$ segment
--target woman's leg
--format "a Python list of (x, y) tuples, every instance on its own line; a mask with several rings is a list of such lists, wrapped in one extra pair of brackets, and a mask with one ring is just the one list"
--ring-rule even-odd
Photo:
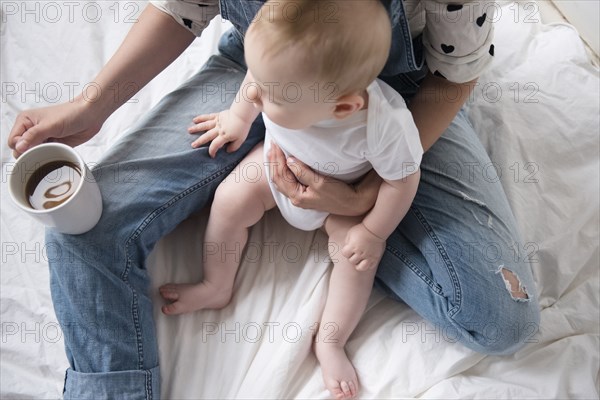
[(88, 233), (75, 236), (63, 235), (48, 229), (46, 238), (50, 268), (51, 291), (57, 318), (63, 330), (67, 356), (71, 367), (67, 372), (64, 398), (97, 398), (150, 399), (160, 397), (157, 345), (152, 314), (152, 302), (148, 293), (149, 281), (145, 261), (156, 242), (192, 213), (208, 204), (218, 184), (253, 147), (263, 139), (264, 127), (260, 122), (255, 123), (246, 143), (235, 153), (220, 152), (214, 160), (208, 156), (207, 148), (192, 149), (190, 145), (193, 139), (186, 131), (193, 117), (199, 114), (219, 111), (228, 108), (246, 72), (239, 65), (222, 56), (213, 56), (201, 71), (181, 87), (167, 96), (117, 144), (93, 171), (103, 196), (104, 210), (99, 224)]
[(506, 354), (519, 350), (538, 330), (539, 314), (535, 285), (525, 248), (518, 235), (517, 226), (495, 169), (463, 111), (461, 111), (444, 134), (424, 156), (420, 186), (412, 207), (398, 228), (388, 240), (386, 252), (378, 268), (377, 281), (396, 297), (402, 300), (440, 330), (441, 337), (453, 342), (458, 341), (476, 351), (492, 354)]
[[(234, 170), (218, 187), (216, 191), (206, 229), (203, 263), (203, 280), (195, 284), (168, 284), (161, 286), (160, 293), (166, 300), (173, 301), (161, 308), (165, 314), (180, 314), (206, 308), (218, 309), (224, 307), (230, 302), (235, 278), (248, 237), (249, 228), (254, 225), (263, 217), (264, 213), (276, 205), (266, 177), (263, 161), (263, 143), (260, 143), (238, 164)], [(244, 173), (249, 170), (261, 172), (257, 177), (245, 177)]]

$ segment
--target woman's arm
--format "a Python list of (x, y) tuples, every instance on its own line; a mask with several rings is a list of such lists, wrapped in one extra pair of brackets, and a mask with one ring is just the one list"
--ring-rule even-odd
[[(180, 25), (174, 18), (153, 6), (149, 4), (140, 16), (137, 23), (135, 23), (119, 48), (94, 80), (102, 89), (111, 88), (112, 90), (102, 90), (102, 96), (90, 106), (105, 119), (109, 116), (169, 65), (191, 44), (195, 37), (191, 32)], [(132, 87), (134, 90), (124, 90)], [(117, 98), (113, 95), (118, 94)]]
[(448, 127), (468, 98), (476, 84), (477, 79), (465, 83), (457, 84), (442, 78), (436, 77), (429, 72), (421, 84), (417, 92), (409, 104), (408, 107), (411, 112), (419, 133), (423, 150), (427, 151), (439, 138)]
[(18, 116), (8, 138), (8, 146), (14, 150), (14, 155), (18, 156), (28, 149), (50, 139), (73, 146), (84, 143), (97, 133), (106, 119), (182, 53), (196, 37), (167, 14), (149, 4), (142, 13), (114, 55), (98, 74), (94, 81), (98, 86), (100, 95), (91, 101), (80, 94), (73, 101), (49, 107), (23, 111)]

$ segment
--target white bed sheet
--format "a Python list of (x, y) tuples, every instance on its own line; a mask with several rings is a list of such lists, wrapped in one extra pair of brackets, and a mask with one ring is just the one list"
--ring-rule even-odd
[[(495, 59), (492, 69), (483, 76), (467, 107), (474, 126), (495, 164), (517, 218), (535, 274), (542, 313), (541, 327), (528, 346), (510, 357), (494, 357), (473, 353), (428, 325), (409, 308), (374, 291), (365, 314), (348, 345), (348, 351), (358, 371), (363, 389), (360, 398), (598, 398), (600, 357), (599, 314), (599, 86), (598, 69), (591, 66), (576, 30), (565, 24), (543, 25), (527, 4), (504, 3), (496, 26)], [(233, 303), (222, 311), (207, 311), (175, 318), (162, 316), (156, 288), (166, 281), (189, 281), (200, 277), (201, 243), (206, 213), (196, 215), (158, 243), (150, 259), (162, 373), (162, 393), (165, 398), (327, 398), (316, 361), (310, 350), (311, 329), (322, 308), (330, 266), (327, 262), (325, 237), (321, 234), (301, 232), (287, 226), (277, 211), (270, 212), (251, 232), (249, 249), (237, 280)], [(19, 212), (7, 196), (6, 183), (13, 160), (5, 142), (18, 111), (70, 99), (69, 87), (84, 87), (110, 57), (131, 25), (131, 14), (142, 10), (145, 2), (56, 2), (58, 13), (44, 2), (3, 2), (1, 11), (2, 153), (0, 315), (1, 321), (0, 398), (59, 398), (67, 364), (50, 298), (43, 228)], [(229, 25), (214, 20), (207, 32), (188, 49), (185, 54), (109, 119), (98, 136), (77, 149), (90, 164), (98, 161), (112, 142), (165, 94), (196, 71), (215, 49), (218, 37)]]

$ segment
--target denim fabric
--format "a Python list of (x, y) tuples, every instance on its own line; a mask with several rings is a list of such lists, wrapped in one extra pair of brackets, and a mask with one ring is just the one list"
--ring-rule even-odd
[[(376, 282), (395, 298), (402, 300), (427, 320), (434, 324), (438, 337), (449, 342), (459, 342), (476, 351), (488, 354), (511, 354), (533, 339), (538, 330), (539, 313), (533, 276), (517, 230), (515, 220), (493, 165), (476, 135), (465, 113), (461, 111), (440, 139), (424, 155), (421, 166), (422, 175), (417, 194), (409, 211), (398, 228), (387, 241), (387, 249), (377, 271)], [(513, 298), (506, 285), (502, 271), (516, 275), (529, 299)]]
[[(240, 32), (232, 30), (221, 39), (219, 55), (213, 56), (201, 70), (185, 84), (167, 96), (118, 142), (93, 171), (102, 191), (104, 210), (100, 223), (90, 232), (76, 236), (64, 235), (48, 229), (46, 238), (50, 271), (52, 297), (57, 317), (63, 331), (70, 368), (67, 372), (64, 397), (76, 399), (157, 399), (160, 395), (157, 345), (145, 260), (157, 241), (191, 214), (209, 203), (218, 184), (265, 134), (261, 119), (255, 121), (247, 142), (235, 153), (219, 152), (216, 159), (210, 159), (206, 148), (192, 149), (185, 131), (188, 123), (195, 115), (223, 110), (229, 106), (245, 73)], [(377, 273), (377, 283), (392, 296), (405, 302), (454, 340), (480, 352), (496, 354), (510, 353), (521, 347), (539, 321), (539, 317), (532, 274), (521, 253), (515, 222), (500, 183), (488, 177), (490, 161), (465, 115), (461, 111), (439, 141), (425, 154), (422, 164), (422, 180), (412, 208), (390, 239)], [(222, 0), (222, 12), (243, 31), (261, 1)], [(407, 97), (416, 91), (422, 70), (409, 74), (390, 77), (388, 82)], [(515, 274), (527, 290), (529, 300), (512, 299), (503, 278), (502, 268)], [(398, 71), (415, 66), (407, 50), (398, 52)], [(410, 36), (403, 35), (398, 48), (411, 48)], [(398, 21), (404, 21), (403, 9), (399, 9)]]
[(71, 367), (66, 377), (64, 398), (83, 399), (159, 399), (158, 351), (149, 292), (149, 277), (145, 268), (145, 260), (157, 241), (193, 213), (209, 203), (218, 184), (264, 135), (264, 126), (260, 119), (255, 122), (247, 140), (239, 151), (233, 153), (219, 152), (217, 159), (211, 159), (206, 148), (192, 150), (186, 130), (190, 120), (200, 113), (218, 112), (229, 107), (246, 72), (235, 62), (222, 56), (213, 56), (202, 70), (181, 87), (168, 95), (117, 143), (93, 171), (102, 193), (104, 208), (100, 223), (90, 231), (81, 235), (62, 235), (50, 229), (46, 231), (52, 297), (58, 321), (63, 329), (67, 356)]

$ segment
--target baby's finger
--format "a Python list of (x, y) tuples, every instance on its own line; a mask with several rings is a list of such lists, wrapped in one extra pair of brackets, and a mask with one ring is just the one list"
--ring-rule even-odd
[(209, 154), (213, 159), (216, 155), (217, 151), (223, 147), (227, 142), (228, 144), (228, 139), (221, 135), (220, 135), (212, 141), (209, 147)]
[(348, 257), (349, 262), (355, 265), (359, 265), (360, 262), (363, 261), (362, 257), (357, 253), (355, 253)]
[(209, 114), (204, 114), (194, 117), (192, 121), (197, 124), (198, 123), (205, 122), (203, 121), (215, 120), (217, 119), (218, 113), (211, 113)]
[(192, 126), (188, 128), (188, 133), (193, 134), (204, 131), (207, 131), (216, 127), (217, 121), (215, 120), (211, 120), (203, 122), (202, 122)]
[(348, 245), (344, 245), (341, 250), (341, 254), (348, 259), (354, 254), (354, 251), (352, 247)]
[(192, 141), (192, 146), (193, 148), (197, 148), (211, 141), (218, 136), (218, 135), (217, 131), (213, 129), (205, 133), (199, 137), (193, 142)]
[(240, 138), (241, 139), (237, 139), (231, 142), (230, 143), (227, 148), (227, 152), (231, 153), (236, 151), (241, 147), (244, 142), (244, 140)]
[(372, 269), (372, 265), (371, 264), (367, 259), (363, 259), (363, 260), (359, 262), (356, 266), (356, 270), (361, 271), (366, 271)]

